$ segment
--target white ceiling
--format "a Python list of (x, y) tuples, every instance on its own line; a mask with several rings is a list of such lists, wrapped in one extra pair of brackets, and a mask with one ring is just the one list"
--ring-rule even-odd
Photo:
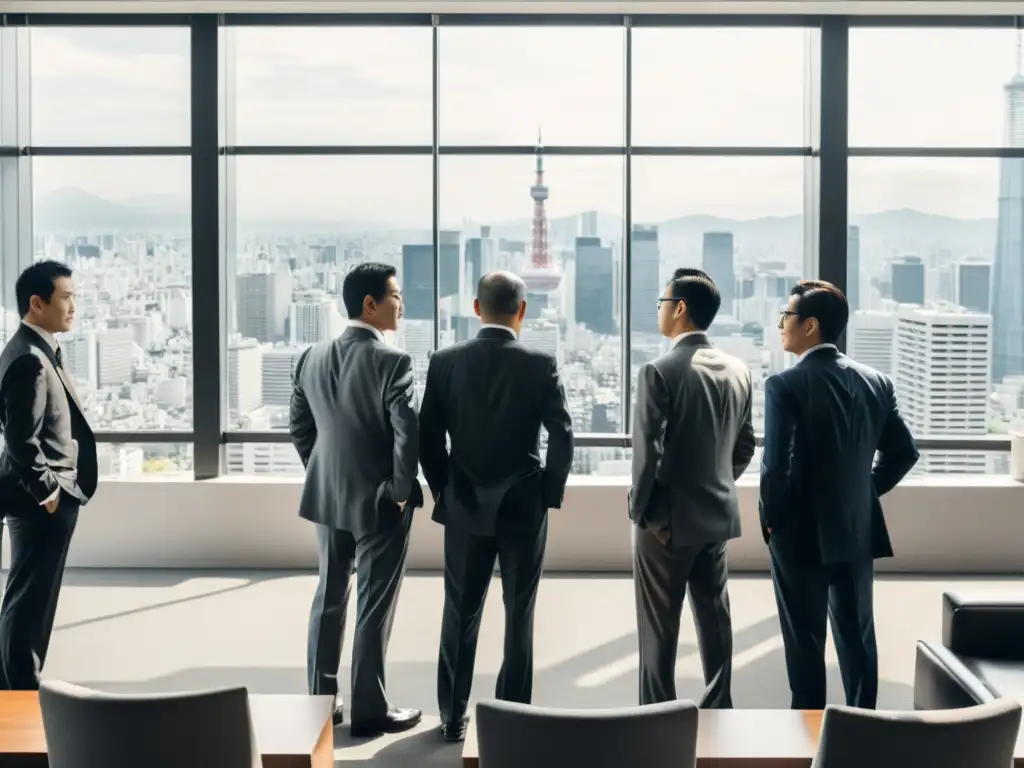
[(1024, 1), (1011, 0), (707, 0), (692, 2), (673, 0), (638, 0), (622, 2), (604, 2), (592, 0), (379, 0), (375, 1), (359, 0), (0, 0), (0, 12), (88, 13), (231, 12), (300, 13), (332, 12), (369, 13), (611, 13), (615, 14), (686, 13), (768, 13), (924, 15), (1007, 15), (1024, 14)]

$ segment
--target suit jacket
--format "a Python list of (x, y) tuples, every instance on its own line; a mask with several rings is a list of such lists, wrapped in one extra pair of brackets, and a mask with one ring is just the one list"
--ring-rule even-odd
[(300, 517), (360, 536), (396, 525), (401, 518), (400, 502), (411, 508), (422, 505), (423, 499), (417, 476), (418, 432), (414, 401), (413, 361), (409, 355), (384, 343), (370, 330), (350, 326), (339, 338), (309, 347), (297, 361), (290, 407), (290, 435), (306, 471), (300, 507)]
[[(534, 529), (548, 508), (560, 508), (573, 459), (573, 437), (571, 421), (554, 357), (519, 343), (508, 330), (483, 328), (476, 338), (437, 351), (431, 356), (420, 417), (421, 465), (435, 501), (434, 520), (484, 537), (520, 530)], [(542, 424), (548, 431), (547, 461), (542, 465), (539, 449), (539, 435)], [(446, 435), (451, 437), (451, 451), (446, 448)]]
[(738, 501), (735, 482), (748, 467), (756, 447), (752, 421), (752, 387), (750, 370), (738, 359), (713, 347), (703, 332), (683, 337), (670, 351), (640, 368), (633, 434), (632, 485), (629, 496), (629, 516), (639, 526), (649, 526), (666, 534), (673, 547), (718, 542), (738, 537), (741, 532)]
[(765, 384), (765, 441), (761, 466), (760, 517), (766, 541), (770, 527), (773, 545), (781, 555), (808, 562), (827, 564), (888, 557), (893, 553), (879, 498), (894, 487), (917, 462), (919, 454), (912, 437), (898, 410), (892, 382), (884, 375), (841, 354), (832, 346), (813, 351), (792, 368), (768, 378)]
[(85, 505), (94, 494), (98, 481), (97, 447), (94, 435), (86, 419), (70, 376), (58, 367), (54, 348), (35, 331), (22, 323), (0, 354), (0, 429), (3, 433), (4, 444), (0, 459), (0, 515), (30, 513), (58, 489)]

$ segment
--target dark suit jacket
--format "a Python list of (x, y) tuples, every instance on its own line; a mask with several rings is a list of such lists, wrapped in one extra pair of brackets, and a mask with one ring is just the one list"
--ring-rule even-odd
[[(898, 410), (892, 382), (886, 376), (839, 353), (835, 348), (825, 347), (814, 351), (793, 367), (765, 380), (765, 441), (761, 466), (760, 515), (766, 541), (770, 527), (772, 544), (782, 556), (808, 562), (830, 564), (893, 556), (879, 497), (893, 488), (917, 462), (919, 455), (913, 439)], [(881, 455), (875, 464), (876, 450)]]
[(98, 481), (97, 449), (94, 436), (88, 424), (69, 375), (58, 368), (54, 350), (37, 332), (22, 324), (0, 354), (0, 429), (3, 433), (4, 445), (0, 460), (0, 515), (31, 513), (57, 489), (85, 504), (95, 493)]
[(393, 526), (401, 519), (400, 502), (410, 507), (422, 506), (423, 496), (417, 477), (418, 431), (414, 402), (414, 382), (411, 355), (385, 344), (370, 330), (351, 326), (336, 340), (319, 343), (304, 351), (296, 364), (290, 408), (290, 435), (306, 471), (299, 516), (317, 523), (350, 532), (357, 537)]
[[(560, 508), (573, 457), (573, 432), (554, 357), (523, 345), (502, 329), (484, 328), (476, 338), (435, 352), (431, 357), (420, 418), (421, 465), (436, 503), (433, 520), (483, 537), (534, 528), (548, 508)], [(539, 450), (539, 435), (542, 424), (548, 431), (547, 461), (542, 465)], [(451, 452), (446, 448), (446, 434), (451, 438)]]
[(740, 536), (741, 530), (735, 480), (747, 469), (756, 447), (752, 421), (752, 388), (750, 371), (740, 360), (713, 347), (704, 332), (686, 336), (667, 353), (640, 368), (633, 434), (632, 485), (629, 496), (629, 514), (634, 523), (664, 531), (674, 547), (725, 541)]

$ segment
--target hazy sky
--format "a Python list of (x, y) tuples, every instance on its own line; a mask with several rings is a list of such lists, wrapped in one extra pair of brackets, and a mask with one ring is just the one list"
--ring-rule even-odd
[[(431, 30), (383, 28), (231, 29), (234, 51), (236, 144), (430, 144)], [(532, 144), (540, 125), (546, 144), (620, 145), (624, 136), (624, 31), (619, 28), (447, 28), (441, 29), (441, 140), (447, 144)], [(819, 34), (801, 29), (634, 29), (634, 144), (801, 146), (809, 141)], [(854, 146), (1000, 146), (1004, 141), (1004, 85), (1017, 69), (1017, 34), (1011, 30), (864, 30), (851, 31), (850, 138)], [(150, 29), (40, 29), (32, 31), (32, 142), (39, 145), (188, 144), (188, 30)], [(430, 226), (430, 157), (238, 158), (238, 214), (387, 221)], [(804, 158), (634, 158), (634, 219), (640, 222), (699, 212), (741, 218), (799, 213), (803, 206)], [(850, 168), (851, 210), (855, 213), (902, 207), (967, 217), (996, 215), (998, 159), (853, 159)], [(441, 164), (442, 224), (529, 217), (533, 162), (531, 157), (443, 157)], [(156, 195), (189, 196), (188, 158), (124, 159), (41, 158), (33, 161), (36, 194), (72, 184), (115, 201)], [(551, 215), (594, 209), (622, 213), (624, 161), (619, 157), (547, 157)]]

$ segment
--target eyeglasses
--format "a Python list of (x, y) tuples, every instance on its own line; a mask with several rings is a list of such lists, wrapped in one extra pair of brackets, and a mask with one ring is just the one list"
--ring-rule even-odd
[(676, 297), (672, 297), (668, 298), (664, 297), (661, 297), (657, 299), (656, 305), (659, 310), (663, 303), (668, 302), (675, 302), (684, 301), (684, 299)]

